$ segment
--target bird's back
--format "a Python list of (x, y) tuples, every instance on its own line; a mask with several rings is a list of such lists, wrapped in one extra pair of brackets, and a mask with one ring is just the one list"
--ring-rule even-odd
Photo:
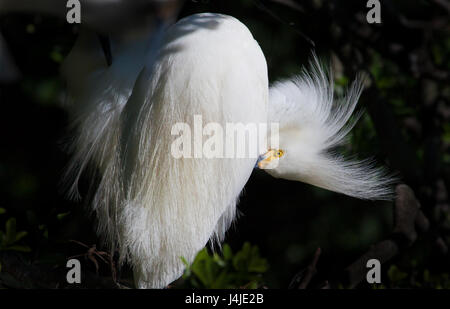
[(191, 262), (198, 251), (204, 247), (209, 239), (221, 240), (235, 216), (236, 201), (255, 164), (256, 158), (175, 158), (171, 151), (172, 144), (177, 137), (172, 134), (175, 123), (186, 123), (194, 136), (194, 116), (201, 116), (203, 127), (212, 122), (226, 127), (226, 123), (263, 123), (267, 122), (268, 86), (266, 62), (262, 52), (249, 31), (242, 23), (232, 17), (216, 14), (198, 14), (183, 19), (169, 28), (164, 37), (155, 61), (148, 64), (138, 77), (131, 96), (120, 115), (120, 124), (111, 140), (115, 150), (106, 162), (100, 162), (104, 171), (93, 201), (93, 206), (98, 214), (102, 233), (108, 235), (111, 243), (119, 246), (122, 257), (127, 257), (134, 269), (136, 282), (139, 287), (162, 288), (180, 276), (184, 267), (181, 257)]

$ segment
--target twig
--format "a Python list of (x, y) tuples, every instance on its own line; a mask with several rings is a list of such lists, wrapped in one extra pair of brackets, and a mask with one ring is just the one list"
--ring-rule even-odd
[(271, 16), (273, 18), (285, 25), (291, 26), (294, 31), (299, 35), (315, 49), (315, 45), (314, 41), (301, 31), (298, 29), (294, 27), (289, 23), (285, 21), (271, 10), (264, 5), (261, 1), (255, 1), (255, 4), (257, 8), (265, 12)]
[(321, 249), (317, 248), (315, 252), (312, 260), (310, 264), (304, 269), (295, 275), (291, 282), (289, 286), (290, 289), (298, 288), (299, 289), (306, 289), (317, 272), (317, 270), (316, 266), (321, 254)]
[(399, 184), (396, 189), (397, 196), (394, 208), (394, 227), (393, 232), (389, 238), (371, 247), (369, 251), (364, 254), (344, 270), (344, 282), (348, 287), (353, 288), (359, 284), (364, 279), (367, 272), (366, 264), (369, 259), (377, 259), (383, 264), (398, 254), (402, 248), (411, 246), (417, 238), (417, 233), (416, 228), (421, 232), (425, 232), (429, 227), (429, 222), (420, 209), (420, 204), (416, 198), (411, 188), (404, 184)]
[(304, 11), (303, 7), (294, 1), (292, 0), (271, 0), (271, 2), (277, 3), (285, 6), (289, 8), (303, 13)]

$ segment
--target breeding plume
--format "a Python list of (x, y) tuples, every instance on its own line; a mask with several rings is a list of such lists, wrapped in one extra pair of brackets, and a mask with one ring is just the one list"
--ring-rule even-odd
[[(98, 37), (88, 32), (83, 33), (65, 63), (63, 71), (68, 81), (70, 100), (68, 106), (76, 132), (72, 146), (73, 156), (67, 177), (73, 182), (72, 191), (76, 195), (77, 182), (83, 171), (92, 171), (99, 179), (93, 184), (91, 204), (99, 219), (99, 231), (113, 249), (118, 249), (122, 260), (133, 266), (137, 288), (163, 288), (181, 275), (184, 268), (181, 257), (191, 262), (198, 251), (210, 241), (220, 243), (235, 216), (237, 199), (256, 165), (276, 177), (300, 181), (359, 198), (382, 199), (389, 196), (389, 180), (379, 169), (375, 169), (366, 162), (347, 161), (329, 150), (342, 142), (354, 123), (349, 121), (362, 88), (360, 83), (355, 82), (344, 99), (334, 100), (332, 82), (314, 56), (310, 69), (291, 79), (277, 83), (269, 88), (266, 60), (263, 53), (247, 27), (233, 17), (208, 13), (189, 16), (169, 27), (161, 26), (158, 32), (126, 40), (111, 40), (112, 64), (107, 66)], [(277, 148), (266, 147), (258, 158), (176, 158), (170, 153), (174, 138), (172, 129), (178, 122), (193, 127), (193, 115), (201, 115), (204, 123), (218, 123), (225, 127), (226, 123), (279, 123), (279, 144)], [(274, 134), (267, 133), (269, 143)]]

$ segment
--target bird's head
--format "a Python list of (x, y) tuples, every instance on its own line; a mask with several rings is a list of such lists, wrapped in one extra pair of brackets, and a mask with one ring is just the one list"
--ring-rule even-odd
[(308, 132), (302, 132), (296, 128), (289, 126), (287, 128), (283, 126), (283, 123), (280, 123), (280, 128), (279, 133), (277, 136), (278, 141), (275, 143), (276, 147), (269, 148), (266, 152), (259, 156), (255, 167), (264, 170), (275, 177), (296, 180), (300, 179), (298, 173), (305, 170), (304, 162), (310, 154), (311, 150), (310, 148), (301, 143), (302, 138), (310, 139), (311, 138), (306, 136)]
[(256, 164), (256, 166), (260, 169), (274, 169), (279, 164), (279, 160), (284, 156), (284, 151), (280, 149), (269, 149), (267, 152), (262, 155), (260, 155)]

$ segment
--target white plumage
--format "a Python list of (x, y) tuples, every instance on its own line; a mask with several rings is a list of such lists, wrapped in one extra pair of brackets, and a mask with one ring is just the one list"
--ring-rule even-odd
[(333, 93), (333, 81), (327, 75), (315, 55), (308, 71), (304, 70), (303, 74), (292, 79), (276, 83), (270, 87), (269, 121), (280, 123), (279, 146), (286, 154), (279, 160), (277, 168), (266, 171), (274, 177), (304, 182), (330, 190), (363, 199), (390, 199), (392, 192), (389, 186), (395, 179), (388, 177), (382, 168), (373, 168), (373, 163), (369, 160), (361, 161), (345, 159), (334, 151), (335, 147), (344, 143), (348, 133), (353, 127), (361, 114), (356, 115), (353, 120), (350, 120), (362, 91), (363, 86), (361, 82), (357, 80), (353, 82), (345, 97), (335, 100)]
[(362, 198), (385, 198), (389, 195), (388, 179), (364, 163), (346, 162), (341, 158), (327, 154), (327, 150), (341, 141), (351, 127), (346, 125), (361, 91), (359, 84), (350, 89), (347, 99), (333, 106), (332, 85), (320, 68), (314, 65), (311, 75), (305, 74), (290, 81), (275, 84), (270, 91), (270, 103), (267, 67), (263, 53), (247, 28), (233, 17), (210, 13), (193, 15), (183, 19), (165, 31), (164, 25), (151, 37), (133, 41), (122, 41), (113, 46), (113, 63), (109, 68), (102, 58), (100, 45), (89, 32), (83, 35), (64, 65), (72, 103), (69, 107), (77, 131), (73, 144), (73, 156), (69, 176), (74, 181), (73, 192), (80, 174), (90, 163), (100, 173), (100, 182), (95, 188), (92, 205), (99, 218), (99, 231), (113, 248), (119, 248), (122, 260), (128, 260), (134, 269), (136, 285), (141, 288), (163, 288), (183, 273), (182, 256), (190, 262), (209, 240), (220, 242), (235, 216), (237, 200), (254, 167), (256, 160), (251, 158), (239, 159), (174, 158), (171, 154), (171, 128), (177, 121), (192, 125), (193, 115), (202, 115), (203, 121), (223, 124), (230, 122), (253, 123), (280, 122), (280, 147), (285, 154), (278, 159), (278, 167), (267, 171), (274, 176), (303, 181), (335, 191)]

